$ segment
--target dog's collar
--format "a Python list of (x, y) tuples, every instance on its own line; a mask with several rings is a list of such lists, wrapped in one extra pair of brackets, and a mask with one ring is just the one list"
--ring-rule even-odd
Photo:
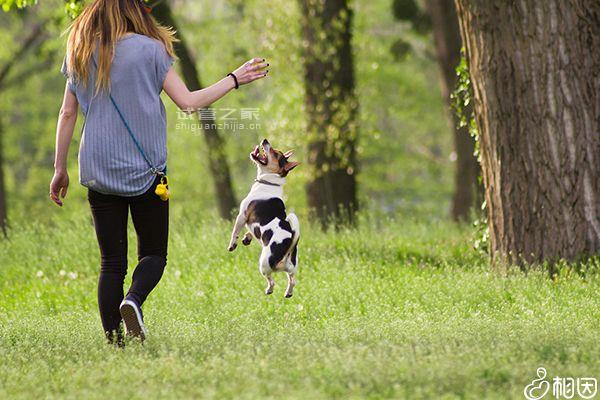
[(272, 186), (278, 186), (276, 187), (282, 186), (282, 185), (271, 182), (261, 179), (255, 179), (255, 182)]

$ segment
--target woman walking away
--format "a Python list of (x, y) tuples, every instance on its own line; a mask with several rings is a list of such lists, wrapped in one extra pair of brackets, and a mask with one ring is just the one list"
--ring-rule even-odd
[[(98, 287), (98, 301), (103, 328), (110, 342), (122, 343), (121, 324), (123, 320), (126, 333), (144, 340), (147, 334), (141, 308), (148, 295), (159, 282), (166, 264), (168, 229), (168, 197), (166, 177), (166, 117), (160, 94), (162, 90), (182, 109), (188, 111), (206, 107), (240, 85), (265, 77), (267, 73), (265, 59), (255, 57), (213, 85), (201, 90), (190, 92), (172, 67), (174, 32), (169, 28), (159, 25), (150, 14), (150, 9), (140, 0), (94, 0), (70, 26), (66, 56), (62, 69), (67, 79), (63, 102), (58, 120), (56, 139), (55, 172), (50, 185), (50, 198), (61, 207), (68, 189), (67, 156), (80, 104), (85, 118), (79, 154), (79, 182), (88, 189), (88, 196), (101, 255), (101, 266)], [(127, 270), (127, 224), (129, 211), (137, 234), (138, 263), (133, 274), (131, 286), (124, 297), (123, 286)]]

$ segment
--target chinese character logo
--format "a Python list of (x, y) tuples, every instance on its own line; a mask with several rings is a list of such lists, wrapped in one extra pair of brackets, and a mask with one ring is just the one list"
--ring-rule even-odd
[[(582, 377), (578, 378), (557, 376), (552, 379), (552, 395), (556, 400), (565, 399), (573, 399), (576, 395), (580, 398), (587, 400), (595, 398), (597, 393), (597, 379), (592, 377)], [(546, 378), (547, 373), (545, 368), (541, 367), (536, 370), (538, 378), (533, 380), (530, 384), (525, 387), (524, 391), (524, 395), (527, 400), (539, 400), (543, 398), (548, 394), (551, 384)]]
[(550, 383), (547, 381), (545, 379), (547, 373), (545, 368), (541, 367), (537, 369), (537, 373), (538, 379), (534, 379), (531, 383), (525, 387), (524, 391), (524, 395), (527, 400), (539, 400), (543, 398), (548, 392), (550, 388)]
[(591, 399), (595, 397), (597, 393), (597, 382), (596, 378), (587, 377), (585, 378), (578, 378), (577, 380), (578, 382), (577, 389), (579, 396), (586, 400)]

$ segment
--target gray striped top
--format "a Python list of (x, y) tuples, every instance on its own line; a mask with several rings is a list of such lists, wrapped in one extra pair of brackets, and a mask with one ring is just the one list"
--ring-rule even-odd
[[(141, 194), (149, 189), (155, 178), (143, 157), (140, 153), (110, 100), (107, 92), (100, 92), (94, 98), (96, 70), (92, 63), (90, 77), (87, 86), (77, 82), (68, 75), (65, 59), (61, 70), (67, 78), (69, 88), (76, 96), (86, 120), (79, 149), (79, 180), (82, 185), (97, 192), (125, 196), (133, 196)], [(117, 43), (111, 69), (111, 93), (146, 155), (155, 168), (165, 169), (167, 156), (166, 141), (166, 114), (160, 95), (165, 77), (173, 62), (161, 42), (143, 35), (133, 34), (123, 38)]]

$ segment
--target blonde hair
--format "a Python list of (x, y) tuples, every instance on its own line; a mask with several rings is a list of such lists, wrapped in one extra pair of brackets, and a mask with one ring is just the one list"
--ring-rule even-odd
[(177, 41), (175, 37), (175, 31), (171, 28), (160, 25), (147, 11), (141, 0), (93, 0), (73, 22), (68, 29), (69, 34), (67, 44), (67, 72), (76, 82), (87, 85), (90, 74), (88, 68), (95, 50), (98, 45), (98, 73), (95, 85), (97, 92), (101, 90), (108, 90), (110, 86), (110, 71), (117, 41), (129, 31), (156, 39), (163, 43), (167, 52), (171, 57), (175, 58), (173, 43)]

